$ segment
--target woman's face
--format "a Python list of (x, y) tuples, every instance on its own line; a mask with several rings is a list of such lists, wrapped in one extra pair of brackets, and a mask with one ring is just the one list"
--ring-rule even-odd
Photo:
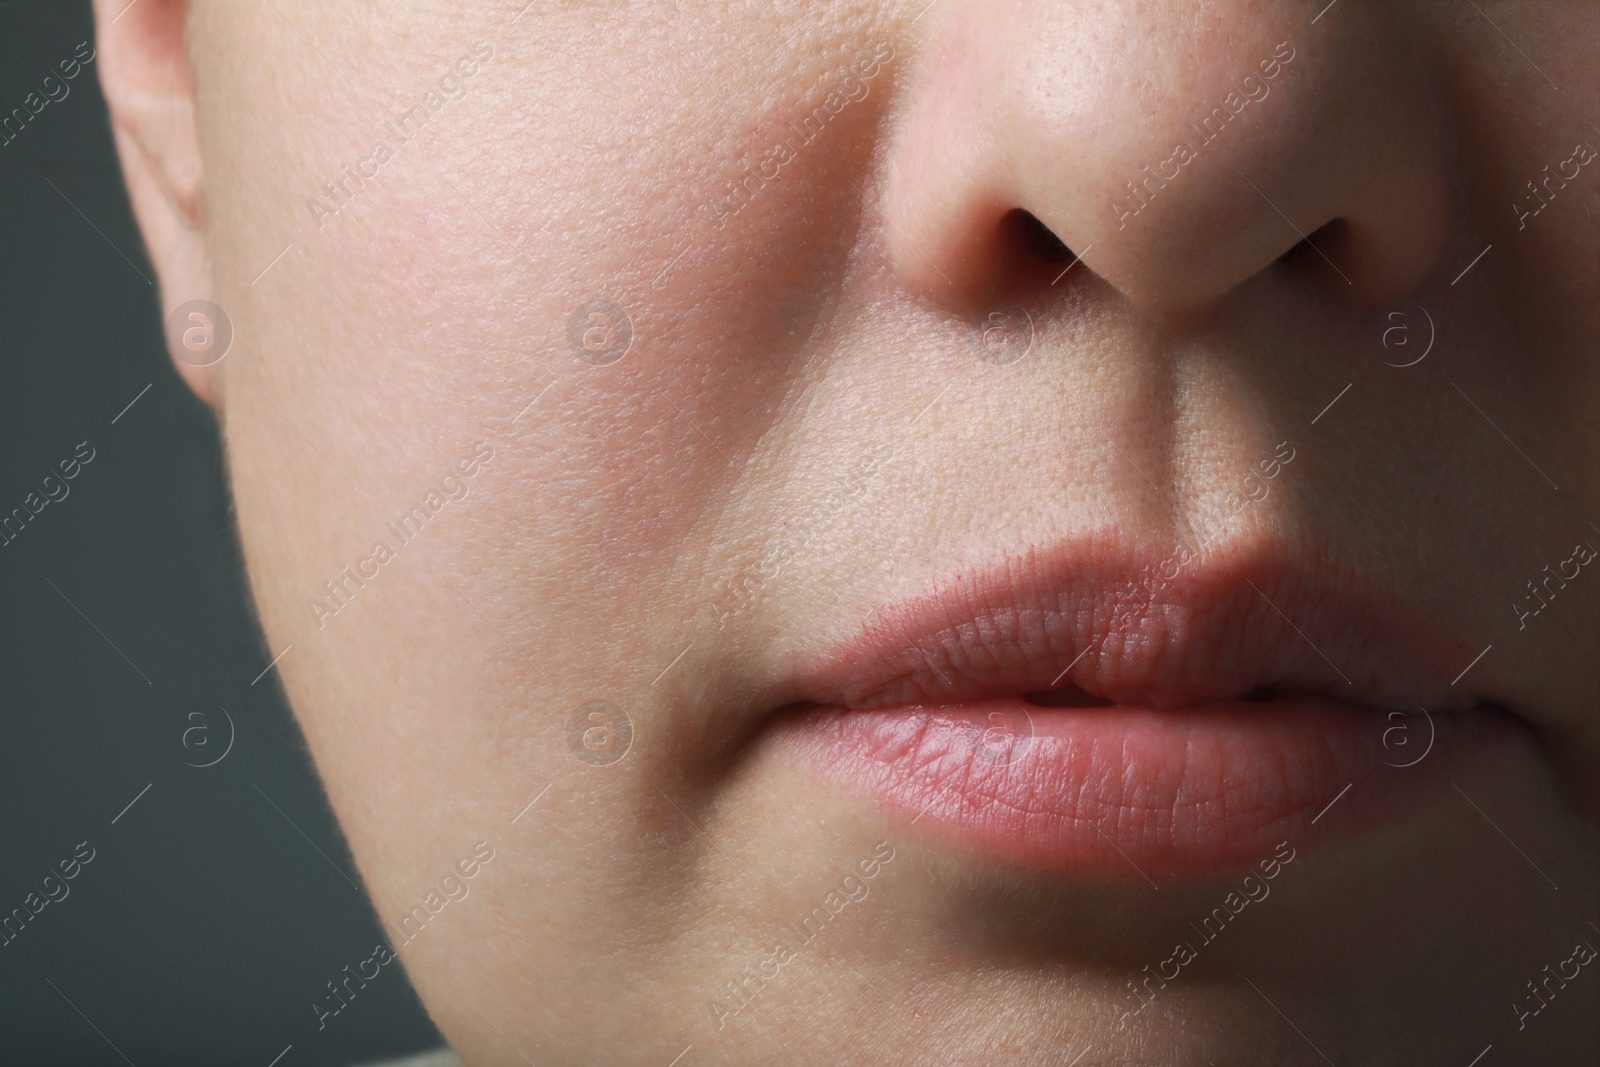
[(1600, 545), (1600, 252), (1600, 24), (1588, 3), (1194, 0), (658, 0), (317, 4), (102, 0), (100, 52), (130, 190), (162, 277), (163, 310), (209, 300), (231, 320), (233, 343), (220, 363), (173, 332), (179, 371), (219, 410), (248, 570), (268, 646), (391, 942), (440, 1028), (470, 1064), (1410, 1064), (1580, 1061), (1600, 1048), (1594, 1012)]

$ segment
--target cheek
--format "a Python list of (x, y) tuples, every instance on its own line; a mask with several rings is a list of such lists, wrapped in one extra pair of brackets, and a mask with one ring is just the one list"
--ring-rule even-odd
[[(480, 417), (508, 420), (539, 394), (538, 407), (518, 423), (517, 478), (543, 505), (539, 528), (561, 542), (611, 545), (607, 560), (585, 559), (585, 572), (596, 596), (625, 595), (645, 571), (707, 550), (719, 531), (704, 521), (780, 414), (797, 354), (835, 311), (852, 234), (844, 228), (809, 225), (816, 214), (847, 214), (828, 150), (801, 150), (773, 179), (762, 179), (759, 161), (794, 133), (776, 118), (758, 123), (752, 117), (734, 139), (750, 155), (740, 160), (695, 143), (704, 129), (684, 130), (677, 147), (705, 151), (713, 166), (665, 189), (653, 176), (672, 164), (648, 158), (588, 176), (581, 172), (563, 180), (598, 200), (630, 205), (615, 221), (614, 239), (597, 246), (585, 221), (572, 219), (573, 232), (549, 233), (549, 190), (520, 176), (483, 176), (470, 193), (504, 227), (508, 242), (499, 242), (468, 207), (442, 214), (435, 203), (406, 204), (392, 227), (405, 238), (388, 249), (380, 237), (362, 255), (366, 286), (414, 293), (416, 304), (401, 299), (370, 345), (372, 369), (433, 334), (445, 356), (418, 352), (410, 372), (442, 382)], [(463, 351), (459, 324), (440, 329), (434, 310), (441, 303), (474, 309), (471, 351)], [(747, 202), (720, 231), (708, 206), (739, 194)], [(490, 345), (508, 354), (533, 349), (539, 361), (482, 353)], [(786, 255), (774, 258), (763, 250), (782, 233)], [(587, 363), (584, 348), (591, 343), (602, 359)]]

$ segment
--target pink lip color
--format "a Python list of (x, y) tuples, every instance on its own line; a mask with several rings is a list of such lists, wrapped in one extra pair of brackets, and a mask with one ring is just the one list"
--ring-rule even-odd
[[(1249, 864), (1282, 842), (1358, 833), (1394, 819), (1445, 788), (1460, 761), (1518, 732), (1516, 720), (1449, 681), (1472, 642), (1431, 629), (1421, 615), (1362, 576), (1278, 551), (1233, 552), (1190, 563), (1176, 576), (1107, 537), (1004, 559), (1001, 565), (939, 581), (929, 595), (875, 612), (858, 635), (807, 666), (797, 701), (772, 721), (774, 739), (786, 754), (877, 800), (902, 824), (1023, 866), (1097, 877), (1199, 876)], [(1023, 696), (1064, 686), (1116, 706), (1041, 706)], [(1261, 686), (1270, 689), (1264, 699), (1241, 699)]]
[[(898, 821), (1023, 866), (1102, 877), (1197, 876), (1251, 864), (1285, 840), (1295, 843), (1349, 834), (1397, 817), (1447, 784), (1447, 768), (1496, 735), (1496, 712), (1435, 714), (1431, 750), (1416, 766), (1404, 767), (1431, 739), (1422, 714), (1403, 719), (1318, 699), (1286, 699), (1171, 711), (1142, 708), (1036, 708), (1017, 698), (998, 697), (957, 706), (915, 706), (866, 711), (816, 707), (796, 708), (779, 723), (780, 745), (827, 776), (877, 797)], [(1385, 744), (1387, 730), (1409, 730), (1411, 749)]]

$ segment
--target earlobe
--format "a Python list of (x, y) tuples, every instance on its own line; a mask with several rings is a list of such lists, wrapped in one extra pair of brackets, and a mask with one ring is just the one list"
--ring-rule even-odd
[[(180, 306), (196, 300), (215, 301), (214, 283), (208, 254), (202, 160), (195, 106), (195, 81), (187, 49), (186, 30), (191, 0), (93, 0), (97, 29), (96, 48), (84, 52), (94, 56), (110, 114), (113, 136), (134, 214), (159, 280), (163, 320)], [(202, 366), (174, 350), (169, 352), (181, 377), (200, 398), (214, 408), (220, 404), (219, 366)], [(172, 332), (168, 331), (168, 348), (173, 349)]]

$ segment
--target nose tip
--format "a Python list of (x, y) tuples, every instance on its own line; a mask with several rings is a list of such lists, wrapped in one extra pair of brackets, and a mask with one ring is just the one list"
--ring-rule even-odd
[(1161, 0), (1133, 11), (1114, 5), (962, 0), (950, 4), (914, 86), (908, 116), (892, 151), (884, 207), (891, 260), (905, 285), (936, 299), (997, 285), (1012, 271), (1021, 248), (1006, 218), (1020, 211), (1033, 216), (1092, 270), (1136, 305), (1161, 313), (1202, 309), (1271, 267), (1346, 304), (1367, 307), (1412, 291), (1434, 269), (1446, 237), (1448, 194), (1444, 116), (1426, 77), (1427, 62), (1391, 5), (1362, 5), (1337, 23), (1309, 25), (1301, 4), (1263, 0), (1219, 0), (1199, 5)]

